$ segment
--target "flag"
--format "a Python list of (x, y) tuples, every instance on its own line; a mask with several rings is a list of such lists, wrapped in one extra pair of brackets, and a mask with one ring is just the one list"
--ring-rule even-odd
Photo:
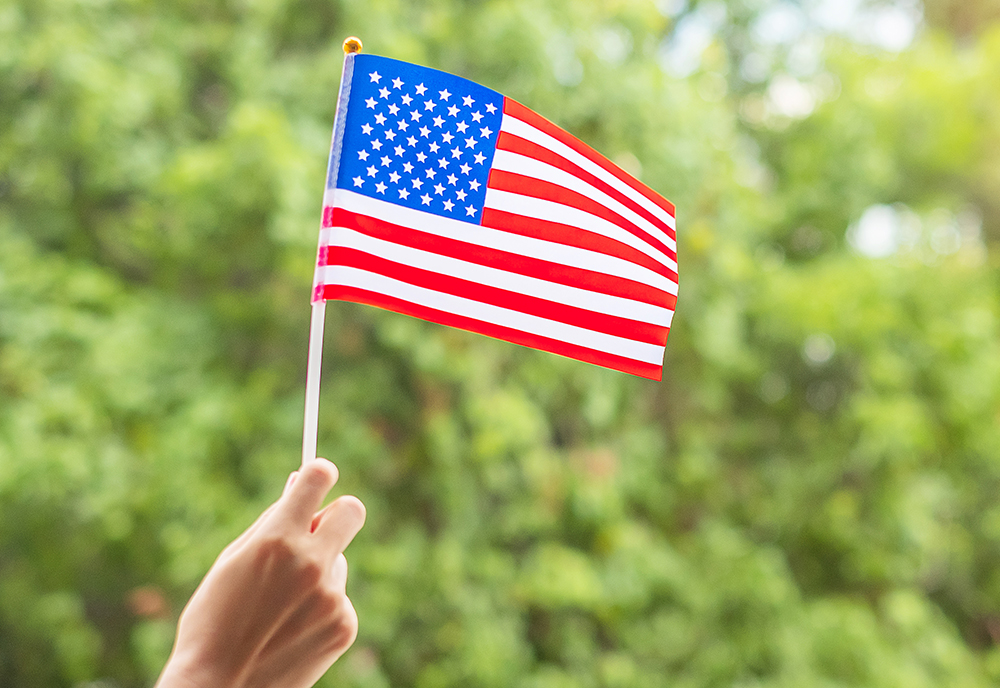
[(357, 53), (346, 58), (326, 184), (313, 301), (337, 299), (363, 303), (657, 380), (661, 379), (664, 350), (675, 306), (678, 282), (674, 206), (589, 147), (519, 103), (479, 84), (439, 71), (378, 56)]

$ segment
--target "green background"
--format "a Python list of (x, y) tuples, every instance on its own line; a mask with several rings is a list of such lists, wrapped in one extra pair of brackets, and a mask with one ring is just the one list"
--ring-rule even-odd
[[(451, 71), (512, 96), (594, 146), (677, 204), (681, 287), (660, 384), (355, 304), (329, 304), (319, 447), (342, 471), (341, 487), (366, 502), (369, 522), (348, 551), (361, 635), (320, 685), (415, 688), (974, 687), (1000, 683), (1000, 1), (861, 2), (842, 24), (825, 20), (819, 0), (0, 0), (0, 687), (150, 687), (168, 653), (178, 613), (219, 550), (274, 499), (299, 458), (310, 291), (325, 168), (345, 35), (361, 35), (368, 51)], [(878, 28), (899, 15), (915, 17), (913, 40), (888, 45)]]

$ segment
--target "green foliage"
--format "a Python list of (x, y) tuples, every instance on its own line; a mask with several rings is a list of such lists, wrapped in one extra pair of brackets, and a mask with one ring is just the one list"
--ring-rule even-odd
[[(991, 2), (927, 2), (928, 28), (905, 51), (894, 54), (826, 35), (815, 70), (796, 73), (791, 51), (760, 81), (739, 71), (754, 50), (754, 25), (775, 3), (733, 1), (695, 72), (677, 77), (661, 65), (680, 23), (712, 3), (406, 0), (232, 0), (211, 2), (124, 0), (8, 0), (0, 5), (0, 686), (150, 686), (165, 658), (180, 608), (220, 549), (270, 502), (298, 460), (310, 281), (323, 174), (345, 35), (362, 35), (366, 50), (457, 72), (512, 96), (580, 136), (678, 204), (682, 287), (662, 383), (654, 383), (360, 306), (338, 303), (329, 307), (319, 448), (341, 466), (343, 488), (368, 505), (369, 523), (350, 549), (352, 596), (362, 621), (359, 641), (320, 685), (544, 688), (989, 686), (1000, 680), (1000, 460), (1000, 319), (995, 250), (1000, 237), (1000, 36)], [(876, 259), (861, 252), (864, 219), (874, 206), (899, 224), (893, 252)], [(778, 102), (782, 86), (807, 94), (811, 107), (794, 113)]]

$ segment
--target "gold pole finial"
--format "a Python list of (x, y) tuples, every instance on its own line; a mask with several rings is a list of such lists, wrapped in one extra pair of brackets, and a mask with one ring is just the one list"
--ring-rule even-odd
[(343, 44), (343, 49), (346, 54), (357, 54), (362, 52), (363, 45), (361, 40), (357, 37), (351, 36), (346, 39)]

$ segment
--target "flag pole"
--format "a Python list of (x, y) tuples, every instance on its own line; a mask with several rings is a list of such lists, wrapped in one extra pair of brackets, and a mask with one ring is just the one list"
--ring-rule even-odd
[(318, 413), (325, 317), (326, 301), (321, 299), (312, 305), (307, 368), (302, 457), (302, 463), (303, 467), (316, 457), (318, 430)]
[[(318, 292), (314, 283), (307, 362), (306, 387), (304, 414), (302, 454), (302, 467), (316, 458), (317, 452), (319, 396), (322, 366), (322, 353), (324, 337), (326, 302)], [(349, 37), (344, 41), (345, 67), (341, 82), (341, 96), (344, 92), (344, 83), (347, 78), (347, 57), (361, 52), (363, 46), (359, 38)], [(342, 103), (338, 102), (337, 113), (335, 117), (333, 146), (337, 144), (337, 132), (343, 128), (342, 119), (344, 115), (341, 107)], [(318, 257), (322, 254), (324, 247), (324, 234), (321, 230)], [(328, 169), (327, 182), (337, 171)], [(331, 151), (331, 167), (334, 162), (334, 151)]]

